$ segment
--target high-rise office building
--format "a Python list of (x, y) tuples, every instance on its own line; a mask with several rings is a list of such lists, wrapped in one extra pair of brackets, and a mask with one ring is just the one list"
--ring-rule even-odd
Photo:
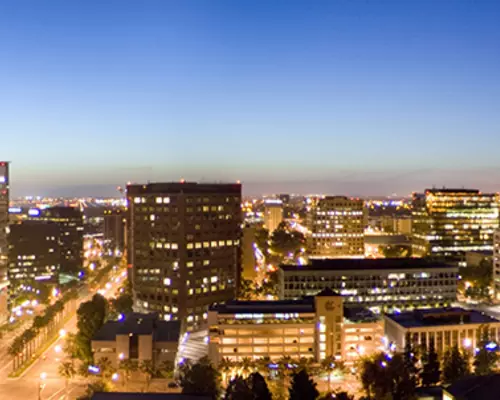
[(241, 184), (209, 184), (181, 182), (177, 183), (154, 183), (143, 185), (131, 185), (127, 186), (128, 212), (127, 221), (128, 249), (127, 254), (133, 284), (135, 307), (138, 311), (159, 313), (165, 320), (178, 320), (184, 323), (183, 329), (192, 329), (206, 324), (209, 305), (231, 299), (235, 296), (240, 274), (241, 257), (240, 250), (242, 216), (241, 209)]
[(308, 228), (310, 232), (308, 239), (308, 245), (311, 258), (364, 258), (364, 200), (348, 198), (343, 196), (328, 196), (323, 198), (308, 199), (308, 204), (307, 208), (308, 216)]
[(0, 322), (5, 321), (8, 317), (8, 238), (7, 240), (9, 221), (9, 204), (10, 194), (9, 163), (1, 160), (0, 165)]
[(7, 230), (9, 223), (9, 201), (10, 197), (9, 180), (9, 163), (4, 161), (0, 162), (0, 284), (7, 279), (7, 269), (8, 247)]
[(494, 234), (493, 257), (493, 280), (494, 298), (496, 301), (500, 301), (500, 229), (497, 229)]
[(9, 242), (9, 252), (8, 256), (9, 264), (9, 268), (8, 272), (10, 284), (10, 290), (12, 297), (17, 294), (21, 285), (39, 281), (46, 281), (57, 282), (62, 259), (62, 255), (60, 249), (60, 229), (58, 225), (50, 222), (27, 220), (20, 223), (11, 225), (8, 238)]
[(80, 209), (73, 207), (69, 207), (58, 206), (41, 210), (37, 216), (34, 211), (31, 218), (43, 221), (52, 222), (58, 225), (60, 230), (60, 235), (59, 239), (62, 258), (60, 273), (70, 275), (76, 276), (83, 266), (83, 247), (84, 227), (83, 214)]
[(264, 202), (264, 226), (269, 232), (269, 234), (272, 234), (283, 220), (283, 204), (281, 200), (277, 200), (269, 199)]
[(124, 252), (125, 244), (125, 210), (121, 209), (105, 209), (104, 212), (104, 236), (103, 234), (104, 241), (108, 247), (114, 251)]
[(493, 247), (493, 238), (494, 232), (499, 226), (499, 209), (498, 198), (496, 194), (488, 194), (482, 193), (478, 190), (468, 189), (427, 189), (424, 194), (414, 194), (412, 205), (412, 236), (413, 254), (417, 256), (431, 256), (460, 261), (467, 251), (491, 251)]

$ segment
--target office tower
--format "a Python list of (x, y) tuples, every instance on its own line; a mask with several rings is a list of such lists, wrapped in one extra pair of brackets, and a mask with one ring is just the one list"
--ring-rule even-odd
[(8, 238), (9, 244), (8, 260), (9, 264), (8, 272), (10, 284), (10, 292), (12, 297), (18, 295), (21, 284), (30, 285), (38, 281), (46, 281), (57, 282), (62, 259), (59, 242), (60, 230), (57, 224), (49, 222), (28, 220), (17, 224), (11, 225)]
[(308, 228), (310, 232), (308, 239), (308, 245), (310, 257), (315, 258), (364, 258), (364, 204), (363, 200), (349, 198), (341, 196), (328, 196), (323, 198), (308, 199)]
[(135, 307), (138, 311), (159, 313), (165, 320), (178, 320), (186, 323), (182, 329), (192, 329), (206, 324), (208, 306), (213, 303), (227, 301), (235, 296), (240, 274), (240, 247), (242, 216), (241, 211), (241, 184), (209, 184), (181, 182), (177, 183), (154, 183), (143, 185), (131, 185), (127, 186), (128, 214), (127, 218), (128, 252), (128, 263), (132, 270)]
[(494, 234), (493, 257), (493, 280), (494, 298), (496, 301), (500, 301), (500, 229), (497, 229)]
[(413, 254), (417, 256), (433, 256), (456, 261), (461, 261), (466, 251), (484, 251), (493, 249), (493, 233), (499, 226), (499, 208), (497, 194), (486, 194), (470, 189), (429, 189), (423, 194), (414, 194), (412, 205), (412, 236)]
[(62, 262), (60, 270), (61, 274), (76, 276), (83, 266), (83, 247), (84, 227), (83, 214), (80, 209), (73, 207), (69, 207), (58, 206), (41, 210), (38, 216), (34, 212), (31, 218), (49, 222), (53, 222), (59, 226), (60, 231), (60, 235), (59, 239), (62, 256)]
[(105, 209), (104, 212), (104, 233), (103, 237), (106, 245), (111, 250), (115, 252), (115, 254), (119, 254), (123, 252), (125, 247), (125, 210), (119, 209)]
[(9, 223), (9, 200), (10, 196), (9, 181), (9, 163), (4, 161), (0, 162), (0, 284), (7, 279), (7, 267), (8, 247), (7, 230)]
[(458, 266), (446, 264), (442, 262), (418, 258), (396, 259), (365, 259), (328, 259), (312, 260), (310, 265), (282, 265), (278, 271), (279, 283), (279, 295), (281, 299), (299, 299), (305, 296), (312, 296), (325, 289), (331, 289), (344, 296), (344, 304), (357, 304), (365, 306), (376, 312), (392, 310), (400, 310), (421, 307), (441, 307), (449, 305), (456, 301)]
[(281, 200), (275, 200), (269, 199), (264, 202), (264, 226), (269, 232), (269, 234), (272, 234), (283, 220), (283, 204)]
[(8, 253), (8, 240), (7, 238), (9, 222), (9, 200), (10, 190), (9, 186), (10, 182), (9, 177), (9, 163), (4, 161), (0, 162), (0, 322), (6, 321), (8, 317)]
[(255, 255), (256, 250), (255, 246), (256, 234), (256, 229), (254, 226), (247, 224), (242, 229), (242, 239), (241, 243), (242, 259), (242, 279), (253, 280), (257, 277), (257, 269), (256, 271), (257, 261)]

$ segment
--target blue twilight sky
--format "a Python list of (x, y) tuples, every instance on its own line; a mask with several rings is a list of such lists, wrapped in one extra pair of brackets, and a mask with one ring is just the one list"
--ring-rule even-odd
[(434, 185), (465, 185), (487, 190), (500, 190), (500, 1), (476, 0), (388, 1), (362, 0), (295, 1), (233, 0), (131, 1), (125, 0), (0, 0), (0, 158), (12, 161), (11, 184), (14, 194), (87, 193), (95, 195), (113, 193), (113, 186), (129, 181), (193, 179), (209, 181), (242, 179), (247, 193), (289, 191), (343, 193), (355, 195), (402, 194)]

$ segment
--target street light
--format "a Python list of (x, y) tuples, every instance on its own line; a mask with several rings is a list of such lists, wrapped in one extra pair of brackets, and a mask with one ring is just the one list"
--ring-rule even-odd
[(66, 331), (64, 329), (60, 329), (59, 334), (60, 337), (63, 338), (66, 336)]
[(44, 372), (42, 372), (39, 377), (40, 378), (39, 382), (38, 393), (38, 400), (41, 400), (41, 393), (45, 386), (45, 384), (44, 382), (47, 377), (47, 374)]

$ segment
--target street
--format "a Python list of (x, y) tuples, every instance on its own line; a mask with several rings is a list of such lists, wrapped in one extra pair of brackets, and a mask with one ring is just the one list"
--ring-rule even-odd
[[(38, 399), (39, 388), (42, 388), (40, 398), (46, 400), (64, 399), (66, 394), (65, 385), (65, 380), (59, 376), (58, 367), (65, 357), (63, 353), (65, 338), (61, 337), (45, 351), (44, 355), (36, 360), (24, 373), (20, 378), (9, 378), (8, 376), (12, 369), (12, 362), (8, 362), (0, 366), (0, 399), (6, 400), (27, 399), (25, 400)], [(80, 396), (85, 392), (87, 385), (87, 380), (77, 376), (69, 385), (68, 390), (68, 399), (74, 399)], [(113, 276), (120, 278), (117, 283), (114, 278), (109, 280), (108, 288), (101, 288), (102, 292), (107, 299), (115, 295), (123, 281), (123, 277), (119, 275), (120, 271)], [(64, 325), (63, 329), (68, 333), (76, 333), (77, 329), (76, 325), (77, 321), (76, 314)], [(80, 297), (78, 305), (90, 299), (95, 294), (84, 291)]]

